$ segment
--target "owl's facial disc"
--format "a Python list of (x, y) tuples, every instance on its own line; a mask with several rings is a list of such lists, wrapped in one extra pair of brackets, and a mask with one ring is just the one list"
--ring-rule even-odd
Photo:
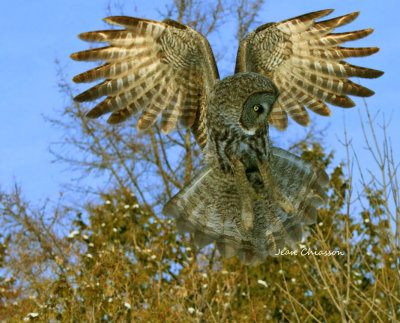
[(242, 113), (240, 118), (239, 123), (242, 129), (246, 134), (250, 135), (254, 135), (258, 128), (268, 125), (268, 116), (273, 105), (277, 97), (272, 93), (264, 92), (260, 92), (251, 95), (244, 104), (242, 109)]

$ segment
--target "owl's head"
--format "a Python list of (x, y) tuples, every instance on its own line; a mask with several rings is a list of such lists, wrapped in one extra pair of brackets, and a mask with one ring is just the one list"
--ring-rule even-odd
[(257, 130), (268, 125), (268, 117), (279, 94), (279, 90), (271, 80), (265, 76), (256, 73), (248, 72), (243, 73), (238, 73), (228, 77), (216, 83), (214, 87), (210, 92), (208, 99), (207, 119), (209, 132), (218, 131), (221, 129), (229, 129), (237, 134), (243, 133), (247, 135), (254, 135)]
[(242, 129), (245, 133), (249, 135), (253, 135), (258, 129), (266, 125), (268, 121), (268, 117), (273, 105), (278, 97), (274, 91), (267, 91), (265, 92), (257, 92), (250, 95), (247, 99), (243, 105), (240, 118), (239, 123)]

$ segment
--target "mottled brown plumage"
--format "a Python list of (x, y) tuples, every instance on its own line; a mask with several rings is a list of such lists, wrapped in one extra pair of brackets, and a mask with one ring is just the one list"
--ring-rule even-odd
[(270, 164), (279, 190), (288, 197), (296, 210), (295, 214), (286, 214), (271, 198), (270, 191), (264, 187), (260, 174), (254, 170), (249, 170), (246, 175), (252, 186), (259, 196), (252, 198), (251, 202), (254, 210), (254, 225), (250, 230), (246, 229), (241, 219), (241, 196), (237, 188), (234, 176), (223, 173), (219, 168), (207, 166), (201, 170), (199, 174), (193, 178), (189, 184), (166, 204), (163, 211), (166, 215), (176, 217), (178, 229), (181, 233), (189, 232), (194, 234), (195, 242), (201, 247), (215, 241), (218, 249), (223, 257), (230, 257), (237, 255), (242, 262), (253, 265), (264, 261), (266, 256), (273, 255), (288, 242), (298, 242), (302, 236), (301, 224), (310, 224), (315, 222), (317, 217), (317, 208), (326, 198), (323, 188), (328, 183), (328, 176), (318, 168), (296, 156), (278, 148), (271, 148), (271, 159), (263, 161)]
[(129, 17), (109, 17), (104, 20), (108, 23), (121, 26), (125, 29), (97, 31), (80, 34), (81, 39), (91, 42), (107, 42), (108, 46), (71, 54), (72, 59), (83, 61), (102, 61), (106, 63), (73, 78), (76, 83), (103, 81), (74, 98), (80, 102), (106, 97), (87, 114), (93, 118), (111, 112), (108, 123), (119, 123), (141, 112), (137, 125), (138, 130), (147, 130), (161, 117), (160, 128), (167, 134), (180, 123), (183, 127), (190, 127), (204, 155), (207, 164), (189, 184), (166, 204), (163, 212), (178, 219), (178, 225), (183, 232), (194, 232), (196, 242), (201, 246), (215, 241), (222, 256), (229, 257), (237, 254), (244, 263), (251, 264), (263, 261), (266, 255), (273, 254), (287, 242), (297, 242), (302, 236), (301, 224), (313, 223), (316, 218), (316, 209), (325, 199), (324, 186), (327, 182), (327, 175), (320, 169), (283, 150), (271, 147), (268, 132), (269, 123), (281, 130), (287, 129), (288, 115), (296, 122), (306, 127), (310, 121), (307, 109), (324, 116), (332, 114), (326, 103), (346, 108), (355, 105), (347, 95), (367, 97), (375, 92), (348, 80), (352, 77), (373, 78), (383, 75), (380, 71), (352, 65), (342, 61), (347, 58), (368, 56), (378, 51), (377, 47), (357, 48), (339, 47), (344, 42), (363, 38), (371, 33), (372, 29), (341, 33), (331, 33), (335, 28), (346, 24), (357, 18), (358, 12), (319, 22), (315, 20), (332, 12), (332, 10), (322, 10), (279, 22), (262, 25), (247, 35), (239, 44), (235, 74), (220, 81), (214, 57), (209, 44), (205, 37), (184, 24), (168, 19), (161, 22)]

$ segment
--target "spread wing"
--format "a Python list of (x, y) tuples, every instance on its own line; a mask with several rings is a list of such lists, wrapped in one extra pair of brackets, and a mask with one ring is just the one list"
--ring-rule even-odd
[(199, 247), (203, 247), (215, 241), (218, 249), (223, 257), (231, 257), (238, 254), (239, 259), (246, 264), (255, 264), (264, 261), (266, 256), (276, 254), (279, 249), (283, 249), (285, 242), (298, 242), (302, 236), (302, 224), (310, 224), (315, 222), (317, 218), (317, 207), (326, 200), (326, 195), (323, 187), (328, 184), (328, 176), (323, 170), (280, 148), (272, 148), (271, 165), (279, 190), (289, 198), (296, 210), (293, 214), (285, 214), (271, 199), (271, 195), (263, 186), (261, 177), (258, 171), (248, 171), (247, 177), (261, 198), (253, 199), (253, 208), (255, 213), (254, 226), (252, 230), (246, 230), (242, 224), (240, 198), (233, 175), (223, 173), (218, 169), (207, 165), (178, 193), (163, 207), (163, 214), (176, 218), (178, 230), (182, 233), (187, 232), (194, 233), (194, 241)]
[(176, 127), (178, 120), (184, 127), (191, 127), (202, 148), (202, 141), (206, 140), (204, 125), (204, 108), (206, 89), (212, 86), (219, 77), (214, 57), (209, 44), (205, 37), (190, 27), (167, 18), (162, 22), (123, 16), (115, 16), (103, 19), (107, 23), (124, 27), (124, 29), (87, 32), (79, 35), (80, 39), (90, 42), (106, 42), (109, 46), (82, 51), (71, 55), (72, 59), (80, 61), (103, 61), (105, 64), (78, 75), (72, 79), (77, 83), (85, 83), (103, 79), (105, 80), (75, 97), (78, 102), (91, 101), (102, 97), (106, 97), (88, 113), (88, 117), (95, 118), (107, 113), (111, 112), (108, 122), (112, 124), (121, 122), (141, 111), (137, 126), (138, 130), (145, 130), (155, 123), (161, 114), (161, 128), (164, 133), (168, 133)]
[(316, 22), (314, 21), (332, 12), (334, 10), (323, 10), (303, 15), (277, 23), (271, 23), (260, 26), (245, 37), (240, 43), (238, 52), (235, 72), (255, 72), (265, 75), (273, 80), (280, 90), (280, 96), (273, 108), (270, 118), (270, 123), (280, 130), (285, 130), (288, 124), (287, 114), (298, 123), (305, 126), (309, 124), (310, 119), (306, 107), (319, 115), (330, 116), (330, 110), (326, 103), (342, 107), (353, 107), (355, 103), (346, 95), (352, 95), (364, 97), (371, 96), (374, 92), (349, 80), (350, 77), (373, 78), (381, 76), (383, 72), (353, 65), (343, 61), (343, 58), (368, 56), (380, 50), (376, 47), (360, 48), (339, 47), (342, 43), (363, 38), (372, 33), (372, 28), (363, 30), (341, 33), (331, 33), (335, 28), (351, 22), (358, 16), (358, 12), (351, 13), (337, 18)]

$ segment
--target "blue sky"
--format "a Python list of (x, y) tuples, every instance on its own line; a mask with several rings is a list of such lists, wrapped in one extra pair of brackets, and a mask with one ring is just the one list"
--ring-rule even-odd
[[(61, 188), (61, 184), (69, 181), (72, 175), (65, 170), (65, 166), (51, 163), (52, 157), (48, 151), (49, 144), (59, 139), (63, 135), (43, 119), (43, 115), (57, 118), (56, 111), (68, 103), (63, 95), (58, 92), (55, 59), (59, 60), (69, 78), (85, 70), (88, 66), (84, 63), (74, 62), (68, 58), (71, 52), (87, 49), (87, 45), (76, 37), (77, 33), (104, 28), (102, 18), (107, 15), (106, 8), (108, 1), (102, 0), (71, 0), (65, 1), (45, 0), (29, 1), (15, 0), (4, 3), (0, 15), (1, 34), (0, 32), (0, 86), (1, 90), (0, 103), (1, 118), (0, 135), (0, 187), (7, 190), (11, 188), (14, 181), (20, 183), (28, 199), (56, 198)], [(311, 11), (330, 8), (336, 9), (330, 17), (356, 11), (361, 11), (360, 16), (353, 22), (341, 30), (356, 30), (372, 27), (376, 29), (372, 35), (356, 43), (350, 43), (346, 46), (377, 46), (382, 49), (379, 53), (370, 57), (353, 60), (352, 63), (385, 71), (384, 77), (374, 80), (361, 80), (361, 84), (374, 90), (376, 94), (366, 100), (373, 115), (379, 110), (384, 111), (386, 116), (393, 119), (388, 133), (392, 138), (395, 156), (399, 159), (398, 139), (400, 122), (400, 116), (397, 99), (399, 84), (400, 67), (397, 62), (400, 49), (399, 35), (400, 25), (398, 14), (400, 10), (400, 2), (395, 0), (375, 1), (367, 0), (339, 1), (327, 0), (323, 1), (309, 0), (298, 1), (288, 0), (267, 1), (257, 20), (261, 23), (281, 20)], [(349, 135), (363, 158), (363, 141), (357, 108), (344, 110), (332, 107), (332, 118), (317, 117), (315, 120), (322, 126), (330, 124), (325, 143), (333, 147), (337, 153), (338, 161), (345, 158), (344, 148), (338, 143), (338, 138), (343, 138), (343, 120), (345, 116)], [(210, 41), (212, 46), (218, 42), (230, 49), (219, 67), (222, 76), (226, 76), (233, 70), (236, 44), (231, 28), (223, 29)], [(165, 1), (125, 1), (124, 14), (159, 20), (157, 3), (162, 8)], [(288, 132), (279, 135), (289, 141), (303, 131), (299, 126), (293, 125)], [(363, 109), (362, 101), (354, 97), (359, 109)], [(112, 14), (119, 14), (118, 10), (113, 10)], [(365, 163), (369, 162), (365, 154)]]

